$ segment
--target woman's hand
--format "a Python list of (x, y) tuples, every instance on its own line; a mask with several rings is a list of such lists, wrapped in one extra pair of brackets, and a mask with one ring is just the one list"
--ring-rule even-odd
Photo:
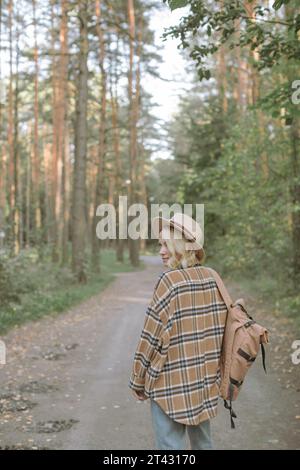
[(144, 393), (143, 391), (138, 391), (132, 390), (132, 392), (135, 398), (136, 398), (140, 401), (143, 401), (148, 399), (148, 398)]

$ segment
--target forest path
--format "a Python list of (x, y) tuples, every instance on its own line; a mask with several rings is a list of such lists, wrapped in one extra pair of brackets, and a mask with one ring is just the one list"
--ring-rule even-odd
[[(134, 354), (144, 321), (145, 311), (151, 297), (158, 274), (163, 271), (159, 256), (142, 257), (146, 263), (146, 270), (116, 274), (116, 279), (101, 293), (57, 316), (51, 316), (14, 328), (4, 338), (7, 350), (7, 365), (0, 365), (0, 448), (21, 448), (130, 450), (155, 449), (152, 427), (149, 400), (141, 402), (134, 398), (128, 386)], [(263, 310), (252, 298), (240, 292), (240, 288), (227, 280), (227, 285), (233, 298), (244, 297), (255, 318), (271, 330), (271, 343), (267, 347), (267, 376), (263, 370), (260, 357), (253, 365), (234, 408), (238, 416), (235, 430), (231, 430), (229, 416), (220, 399), (218, 416), (212, 420), (212, 435), (215, 449), (300, 449), (299, 421), (299, 386), (296, 382), (300, 367), (292, 364), (290, 357), (293, 334), (288, 323)]]

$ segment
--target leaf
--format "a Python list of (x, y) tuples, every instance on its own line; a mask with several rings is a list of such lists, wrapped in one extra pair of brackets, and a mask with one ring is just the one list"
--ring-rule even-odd
[(277, 0), (273, 3), (272, 8), (274, 8), (275, 10), (279, 9), (282, 4), (282, 0)]
[(176, 9), (184, 7), (188, 5), (189, 4), (189, 0), (169, 0), (169, 6), (171, 10), (172, 11)]
[(276, 110), (274, 110), (271, 114), (273, 118), (278, 118), (280, 116), (280, 112)]
[(275, 10), (277, 10), (283, 5), (288, 3), (290, 1), (288, 0), (275, 0), (275, 1), (272, 6)]

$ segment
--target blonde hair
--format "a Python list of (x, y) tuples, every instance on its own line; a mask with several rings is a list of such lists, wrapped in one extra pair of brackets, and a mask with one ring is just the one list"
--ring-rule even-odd
[(190, 250), (186, 249), (186, 243), (191, 242), (182, 234), (179, 239), (177, 234), (175, 239), (174, 236), (174, 231), (179, 232), (172, 227), (164, 227), (160, 233), (161, 240), (165, 242), (167, 246), (170, 256), (167, 265), (171, 269), (191, 267), (204, 261), (205, 257), (204, 249), (196, 250)]

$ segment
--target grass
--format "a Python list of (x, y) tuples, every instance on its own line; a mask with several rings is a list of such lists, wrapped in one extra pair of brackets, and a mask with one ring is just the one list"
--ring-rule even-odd
[(101, 273), (97, 274), (87, 268), (88, 281), (85, 285), (76, 283), (71, 272), (68, 268), (61, 267), (46, 260), (42, 262), (38, 262), (34, 252), (28, 252), (11, 270), (11, 281), (19, 299), (18, 301), (11, 301), (4, 305), (0, 305), (0, 334), (5, 334), (14, 326), (23, 324), (28, 321), (35, 321), (47, 315), (55, 316), (69, 308), (102, 291), (114, 278), (114, 274), (118, 272), (136, 271), (144, 268), (144, 264), (141, 260), (140, 268), (133, 268), (129, 261), (127, 251), (125, 255), (124, 263), (120, 263), (116, 259), (114, 250), (101, 250)]
[(263, 276), (259, 276), (246, 278), (246, 277), (233, 278), (234, 281), (239, 284), (241, 288), (248, 292), (252, 296), (263, 302), (269, 311), (273, 312), (274, 316), (278, 317), (280, 316), (284, 316), (291, 319), (295, 326), (295, 330), (300, 331), (300, 295), (296, 294), (292, 287), (288, 288), (286, 280), (281, 283), (276, 279), (265, 273)]

